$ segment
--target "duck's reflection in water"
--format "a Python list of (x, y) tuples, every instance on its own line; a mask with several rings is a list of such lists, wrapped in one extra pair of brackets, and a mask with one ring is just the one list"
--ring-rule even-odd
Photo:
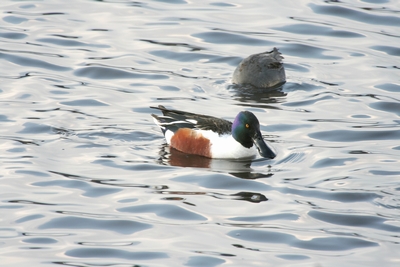
[(250, 85), (231, 85), (227, 88), (233, 93), (233, 98), (242, 103), (247, 103), (243, 106), (250, 106), (260, 108), (276, 108), (269, 104), (281, 103), (286, 101), (286, 97), (287, 93), (284, 92), (282, 85), (277, 86), (272, 88), (257, 88)]
[(267, 178), (272, 176), (272, 173), (261, 173), (255, 172), (251, 167), (253, 160), (249, 159), (245, 160), (221, 159), (213, 159), (201, 156), (196, 155), (192, 155), (184, 153), (172, 148), (165, 144), (162, 147), (159, 153), (161, 157), (157, 160), (159, 164), (183, 167), (205, 168), (217, 172), (221, 172), (228, 173), (236, 177), (244, 179), (250, 179)]
[[(251, 180), (261, 178), (267, 178), (272, 176), (272, 173), (261, 173), (255, 172), (251, 167), (251, 165), (254, 160), (234, 160), (212, 159), (196, 155), (185, 154), (173, 148), (171, 148), (165, 143), (161, 148), (158, 164), (183, 167), (204, 168), (215, 172), (228, 173), (233, 176), (238, 178)], [(256, 192), (242, 191), (231, 194), (226, 194), (219, 192), (212, 192), (208, 191), (204, 192), (182, 191), (158, 190), (155, 193), (175, 195), (171, 197), (166, 197), (169, 199), (184, 195), (204, 195), (213, 197), (219, 199), (226, 199), (246, 201), (254, 203), (260, 203), (268, 200), (268, 198), (263, 194)]]

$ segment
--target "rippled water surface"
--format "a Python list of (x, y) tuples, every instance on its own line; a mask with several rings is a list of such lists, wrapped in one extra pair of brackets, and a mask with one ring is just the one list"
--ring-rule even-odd
[[(400, 7), (397, 0), (323, 1), (317, 0), (239, 1), (112, 1), (15, 1), (1, 1), (0, 42), (0, 249), (1, 266), (39, 266), (54, 265), (77, 266), (400, 266)], [(232, 120), (240, 110), (250, 110), (259, 118), (263, 136), (279, 155), (273, 160), (256, 159), (251, 162), (206, 159), (170, 150), (149, 114), (158, 112), (148, 107), (158, 105), (221, 117)], [(284, 56), (287, 81), (281, 88), (266, 90), (248, 90), (231, 84), (231, 75), (240, 61), (251, 54), (269, 50), (278, 47)]]

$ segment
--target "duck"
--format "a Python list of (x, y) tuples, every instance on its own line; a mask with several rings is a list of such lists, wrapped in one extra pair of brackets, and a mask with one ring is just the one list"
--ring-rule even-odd
[(251, 55), (241, 61), (234, 71), (232, 78), (232, 84), (248, 85), (249, 84), (257, 88), (268, 88), (277, 87), (284, 84), (286, 80), (285, 70), (282, 61), (283, 58), (281, 54), (275, 46), (271, 51)]
[(163, 115), (151, 114), (155, 122), (161, 129), (167, 143), (171, 147), (184, 153), (198, 155), (209, 158), (228, 159), (237, 159), (254, 158), (259, 154), (262, 158), (272, 159), (276, 157), (275, 153), (265, 142), (261, 134), (259, 121), (255, 115), (249, 111), (242, 111), (238, 113), (233, 122), (223, 119), (211, 116), (192, 113), (179, 110), (169, 109), (159, 104), (157, 107), (149, 107), (161, 111)]

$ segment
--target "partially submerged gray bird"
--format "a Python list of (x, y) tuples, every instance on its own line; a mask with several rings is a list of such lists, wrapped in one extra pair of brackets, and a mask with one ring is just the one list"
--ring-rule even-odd
[(255, 87), (260, 88), (268, 88), (273, 87), (284, 84), (286, 81), (286, 77), (284, 67), (282, 61), (283, 58), (277, 48), (273, 48), (273, 50), (269, 52), (265, 52), (251, 55), (243, 60), (234, 71), (232, 81), (235, 84), (249, 84)]

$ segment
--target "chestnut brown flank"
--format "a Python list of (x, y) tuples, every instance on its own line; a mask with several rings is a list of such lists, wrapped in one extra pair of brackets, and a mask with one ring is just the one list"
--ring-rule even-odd
[(212, 156), (210, 150), (210, 141), (199, 133), (191, 129), (187, 128), (181, 128), (175, 132), (171, 139), (171, 147), (172, 147), (185, 153), (199, 155), (211, 158)]

